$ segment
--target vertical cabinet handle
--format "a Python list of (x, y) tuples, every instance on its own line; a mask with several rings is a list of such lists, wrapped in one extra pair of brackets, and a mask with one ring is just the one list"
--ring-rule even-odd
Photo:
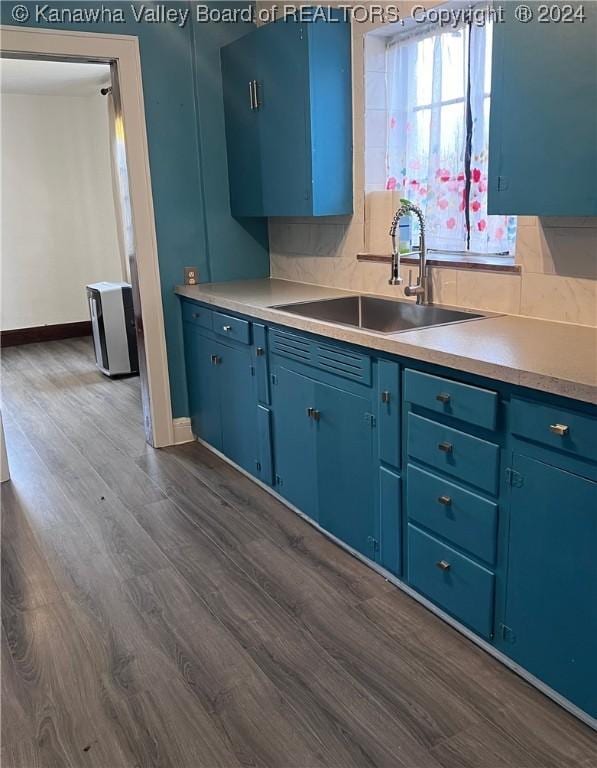
[(390, 392), (386, 390), (381, 393), (381, 402), (384, 403), (390, 403), (391, 396)]
[(316, 421), (320, 421), (321, 414), (318, 410), (312, 407), (308, 407), (306, 410), (306, 413), (308, 417)]
[(214, 365), (219, 365), (221, 362), (221, 357), (217, 355), (213, 354), (212, 356), (211, 354), (211, 363)]
[(258, 346), (257, 348), (256, 346), (256, 354), (259, 358), (260, 357), (264, 356), (265, 352), (265, 349), (262, 347)]
[(250, 109), (253, 111), (259, 109), (260, 105), (259, 101), (258, 88), (258, 80), (250, 80), (249, 83), (249, 93)]

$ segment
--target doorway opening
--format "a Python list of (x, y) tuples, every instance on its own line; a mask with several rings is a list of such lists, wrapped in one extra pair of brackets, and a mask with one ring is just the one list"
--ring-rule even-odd
[[(17, 102), (26, 119), (26, 131), (32, 145), (36, 132), (42, 137), (36, 149), (20, 150), (25, 159), (23, 167), (47, 177), (28, 191), (24, 172), (13, 161), (8, 185), (3, 171), (3, 219), (10, 221), (11, 243), (3, 236), (3, 262), (7, 264), (17, 245), (25, 256), (3, 268), (3, 337), (14, 330), (37, 328), (50, 339), (59, 325), (71, 336), (88, 333), (98, 306), (87, 284), (97, 289), (104, 283), (129, 285), (127, 296), (118, 294), (119, 314), (128, 318), (135, 332), (125, 326), (127, 350), (137, 347), (140, 390), (143, 414), (142, 429), (148, 443), (157, 448), (174, 442), (149, 165), (138, 44), (136, 37), (4, 28), (0, 55), (3, 81), (4, 116), (16, 110), (6, 110), (6, 100)], [(36, 229), (35, 197), (46, 194), (44, 227)], [(101, 339), (95, 334), (95, 357), (106, 374), (112, 372), (101, 351)], [(45, 100), (47, 114), (23, 103), (36, 98)], [(67, 99), (79, 106), (67, 117), (61, 101)], [(78, 173), (78, 184), (70, 184), (71, 206), (64, 205), (65, 190)], [(134, 371), (136, 358), (130, 353), (131, 371), (115, 370), (116, 375)], [(67, 286), (75, 284), (79, 290), (65, 298)], [(4, 129), (3, 152), (10, 151)], [(15, 133), (17, 118), (7, 121)], [(18, 146), (27, 143), (19, 134)]]

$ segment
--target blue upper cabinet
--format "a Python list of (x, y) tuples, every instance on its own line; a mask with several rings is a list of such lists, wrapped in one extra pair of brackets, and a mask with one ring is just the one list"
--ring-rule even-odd
[(350, 26), (339, 12), (328, 11), (329, 21), (319, 20), (305, 22), (281, 20), (261, 27), (221, 50), (231, 209), (234, 216), (319, 216), (348, 214), (352, 212), (352, 122)]
[(597, 3), (585, 2), (558, 5), (529, 3), (535, 16), (532, 21), (523, 24), (514, 17), (517, 3), (502, 3), (504, 22), (494, 24), (494, 33), (489, 153), (489, 188), (488, 213), (493, 214), (556, 216), (597, 216), (597, 111), (594, 106), (597, 95)]

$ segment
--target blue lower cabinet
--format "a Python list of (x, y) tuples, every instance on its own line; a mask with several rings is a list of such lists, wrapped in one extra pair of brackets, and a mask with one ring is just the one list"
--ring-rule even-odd
[(407, 507), (409, 519), (419, 526), (427, 529), (491, 565), (495, 563), (497, 539), (498, 507), (496, 503), (430, 472), (409, 464), (407, 471)]
[(252, 374), (252, 364), (250, 347), (233, 347), (219, 343), (217, 352), (218, 356), (218, 381), (222, 429), (222, 450), (229, 458), (244, 469), (255, 474), (258, 459), (257, 440), (257, 414), (255, 380)]
[(597, 716), (597, 483), (525, 456), (514, 455), (513, 469), (518, 473), (511, 497), (505, 622), (501, 634), (501, 649), (527, 670), (592, 716)]
[(271, 437), (271, 413), (270, 409), (262, 405), (258, 405), (257, 410), (258, 450), (258, 459), (256, 469), (257, 476), (265, 483), (272, 486), (274, 482), (273, 467), (272, 442)]
[(408, 414), (408, 439), (407, 446), (409, 456), (489, 493), (496, 495), (498, 490), (499, 448), (497, 444), (449, 427), (413, 413)]
[(274, 449), (275, 455), (275, 485), (278, 492), (301, 511), (312, 519), (317, 520), (317, 465), (315, 451), (315, 422), (311, 415), (315, 407), (315, 382), (311, 379), (281, 366), (277, 366), (274, 370), (272, 392)]
[(379, 360), (378, 365), (378, 414), (379, 456), (380, 460), (394, 467), (400, 467), (401, 443), (400, 416), (401, 412), (400, 379), (400, 368), (398, 363), (390, 360)]
[(484, 637), (491, 638), (493, 634), (495, 576), (493, 572), (468, 558), (437, 539), (409, 524), (408, 529), (408, 581), (410, 585), (459, 621)]
[(257, 393), (259, 402), (269, 406), (270, 402), (269, 369), (267, 335), (267, 329), (263, 324), (253, 323), (253, 333), (255, 364), (255, 369), (257, 384)]
[(399, 577), (402, 571), (401, 545), (402, 539), (401, 533), (402, 529), (401, 514), (401, 480), (399, 475), (393, 471), (381, 466), (379, 479), (380, 485), (379, 491), (380, 515), (380, 544), (379, 561), (382, 566)]
[[(275, 490), (287, 501), (342, 542), (405, 581), (423, 597), (476, 634), (488, 640), (521, 667), (592, 717), (597, 718), (597, 451), (593, 437), (596, 418), (589, 408), (579, 409), (559, 398), (506, 396), (487, 388), (409, 369), (404, 376), (404, 406), (401, 401), (399, 360), (373, 361), (365, 351), (193, 306), (182, 303), (190, 411), (194, 433)], [(500, 460), (512, 462), (501, 475)], [(401, 407), (410, 409), (402, 422)], [(401, 441), (401, 421), (407, 433)]]
[(222, 428), (220, 404), (220, 396), (218, 378), (219, 344), (203, 334), (192, 324), (185, 322), (184, 327), (185, 353), (190, 414), (192, 425), (193, 433), (201, 438), (218, 450), (222, 450)]
[(374, 493), (374, 420), (372, 414), (370, 397), (361, 396), (321, 383), (315, 383), (316, 441), (318, 508), (318, 519), (321, 526), (354, 549), (372, 559), (377, 557), (378, 541), (376, 535)]

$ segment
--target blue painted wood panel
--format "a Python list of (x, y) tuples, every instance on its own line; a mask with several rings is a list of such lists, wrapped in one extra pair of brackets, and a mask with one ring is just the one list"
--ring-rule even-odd
[(408, 433), (407, 448), (409, 456), (454, 477), (458, 478), (476, 487), (495, 495), (498, 489), (499, 448), (497, 444), (487, 441), (412, 413), (408, 413)]
[(259, 59), (258, 42), (255, 35), (249, 34), (222, 49), (221, 60), (229, 182), (230, 206), (233, 215), (242, 210), (242, 216), (261, 216), (263, 211), (263, 197), (261, 163), (261, 156), (254, 148), (259, 147), (259, 113), (250, 107), (250, 82), (259, 77)]
[[(591, 2), (564, 4), (585, 9), (586, 21), (539, 23), (539, 4), (530, 2), (535, 17), (531, 23), (522, 23), (515, 18), (516, 3), (502, 3), (505, 21), (493, 25), (492, 89), (489, 146), (489, 186), (488, 213), (493, 214), (517, 214), (547, 216), (597, 216), (597, 111), (594, 106), (597, 89), (597, 3)], [(548, 8), (562, 9), (564, 5), (544, 4)]]
[(410, 524), (408, 524), (408, 576), (409, 584), (464, 624), (488, 639), (493, 631), (494, 601), (494, 587), (495, 577), (493, 572), (478, 564)]
[(257, 437), (257, 412), (255, 380), (251, 373), (252, 362), (250, 348), (242, 346), (235, 347), (219, 343), (218, 350), (220, 361), (218, 367), (218, 381), (222, 427), (222, 450), (230, 459), (251, 473), (255, 473), (258, 460)]
[(220, 312), (213, 312), (213, 329), (216, 334), (220, 335), (230, 341), (234, 341), (244, 344), (249, 344), (251, 340), (251, 324), (247, 320), (239, 318)]
[(400, 365), (394, 361), (382, 359), (378, 363), (378, 426), (379, 456), (380, 460), (395, 467), (400, 467), (401, 459), (401, 431), (400, 427), (401, 419), (400, 374)]
[(274, 478), (273, 473), (273, 462), (271, 432), (271, 410), (259, 404), (257, 408), (258, 446), (259, 463), (256, 473), (261, 480), (269, 485), (273, 485)]
[[(593, 416), (553, 405), (514, 397), (511, 403), (511, 413), (512, 433), (521, 438), (534, 441), (588, 460), (597, 461), (597, 415)], [(553, 431), (551, 427), (566, 427), (565, 434), (560, 435)]]
[(370, 398), (356, 395), (318, 382), (315, 386), (315, 406), (319, 414), (315, 422), (316, 434), (318, 508), (319, 524), (353, 548), (373, 559), (376, 557), (374, 491), (375, 478), (373, 458), (374, 435), (370, 412), (371, 408)]
[(218, 379), (218, 368), (212, 361), (212, 356), (219, 356), (219, 345), (213, 340), (204, 334), (195, 326), (189, 323), (184, 323), (185, 347), (190, 414), (193, 432), (218, 450), (222, 450), (222, 424), (220, 406), (220, 389)]
[(183, 322), (187, 322), (204, 329), (211, 330), (213, 326), (213, 311), (194, 302), (182, 300), (182, 308)]
[(401, 496), (401, 479), (397, 473), (385, 467), (380, 467), (380, 486), (379, 492), (380, 516), (380, 546), (379, 561), (382, 566), (400, 577), (402, 570), (402, 559), (401, 555), (402, 543)]
[[(352, 113), (350, 25), (343, 21), (343, 13), (332, 11), (333, 22), (319, 21), (304, 23), (300, 20), (281, 20), (258, 27), (245, 39), (227, 46), (222, 53), (226, 115), (226, 132), (229, 151), (229, 174), (231, 209), (234, 216), (316, 216), (348, 214), (352, 212)], [(258, 108), (251, 109), (249, 102), (249, 83), (257, 80)]]
[(345, 23), (341, 12), (329, 11), (331, 18), (335, 20), (330, 23), (311, 23), (306, 25), (308, 35), (311, 151), (311, 169), (313, 192), (313, 215), (342, 215), (353, 212), (352, 178), (353, 174), (351, 57), (351, 31), (349, 23)]
[(428, 529), (433, 533), (445, 539), (491, 565), (495, 562), (497, 538), (498, 505), (441, 477), (410, 464), (407, 469), (407, 507), (409, 519)]
[(503, 650), (533, 674), (593, 716), (597, 718), (597, 657), (595, 644), (597, 636), (597, 483), (590, 481), (522, 455), (515, 455), (513, 465), (522, 481), (512, 488), (509, 541), (506, 622), (512, 643), (504, 643)]
[(289, 370), (282, 366), (276, 366), (274, 370), (275, 382), (272, 388), (272, 402), (274, 417), (275, 472), (277, 477), (276, 490), (290, 502), (311, 518), (317, 520), (317, 464), (315, 448), (315, 423), (307, 414), (307, 408), (315, 408), (315, 383), (311, 379)]
[(408, 368), (404, 374), (404, 399), (408, 402), (456, 419), (494, 431), (496, 427), (498, 401), (497, 392), (417, 371)]
[[(313, 209), (311, 164), (310, 159), (311, 149), (308, 51), (305, 26), (296, 22), (278, 22), (265, 25), (253, 34), (260, 53), (259, 94), (260, 106), (257, 112), (259, 119), (259, 144), (253, 149), (260, 159), (263, 182), (263, 213), (268, 216), (311, 215)], [(245, 151), (251, 151), (251, 147), (245, 142)]]
[(258, 323), (252, 323), (254, 346), (254, 361), (256, 373), (258, 401), (266, 405), (270, 405), (269, 370), (268, 339), (268, 331), (265, 325)]

